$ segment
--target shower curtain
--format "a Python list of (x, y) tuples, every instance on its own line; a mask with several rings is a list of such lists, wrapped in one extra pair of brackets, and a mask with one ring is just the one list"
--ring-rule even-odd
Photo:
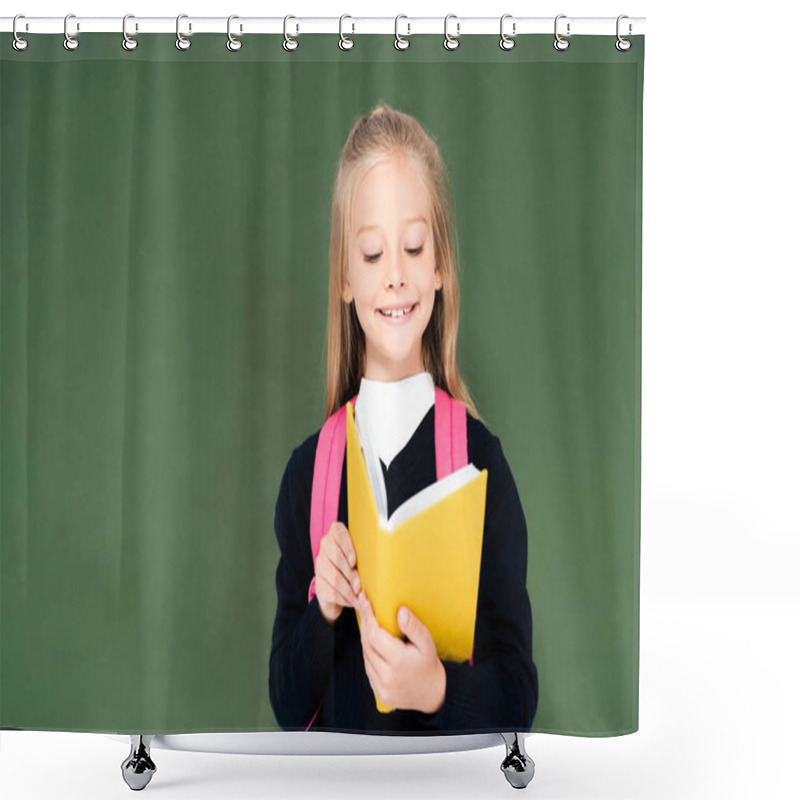
[(500, 49), (497, 35), (470, 35), (450, 52), (438, 36), (412, 36), (409, 49), (397, 50), (392, 35), (355, 36), (352, 50), (339, 49), (339, 35), (309, 34), (289, 53), (280, 35), (247, 35), (239, 52), (227, 50), (225, 34), (197, 34), (182, 52), (171, 33), (146, 34), (132, 52), (121, 48), (118, 33), (87, 33), (72, 52), (58, 35), (30, 35), (27, 51), (16, 52), (5, 32), (0, 36), (2, 392), (0, 726), (28, 730), (140, 733), (280, 731), (269, 693), (270, 654), (277, 607), (276, 572), (281, 554), (274, 523), (282, 478), (294, 450), (324, 423), (332, 186), (343, 144), (357, 120), (383, 103), (413, 117), (437, 144), (450, 183), (460, 296), (457, 357), (460, 373), (488, 430), (498, 439), (516, 485), (527, 531), (525, 576), (532, 661), (538, 673), (538, 704), (531, 731), (590, 736), (630, 734), (638, 725), (641, 318), (642, 116), (644, 36), (620, 52), (613, 36), (573, 36), (567, 50), (554, 49), (552, 35), (519, 36), (513, 49)]

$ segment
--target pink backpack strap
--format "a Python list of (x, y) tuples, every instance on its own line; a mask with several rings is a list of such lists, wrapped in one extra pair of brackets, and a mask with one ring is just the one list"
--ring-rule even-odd
[[(468, 464), (466, 406), (461, 402), (453, 398), (445, 391), (437, 387), (436, 392), (435, 417), (435, 437), (437, 480), (441, 480), (448, 475)], [(473, 666), (474, 652), (473, 646), (473, 653), (470, 657), (469, 664)]]
[[(341, 484), (341, 478), (346, 446), (346, 403), (327, 419), (320, 432), (317, 444), (313, 477), (310, 516), (310, 533), (312, 556), (312, 563), (315, 564), (323, 537), (337, 519)], [(315, 577), (312, 577), (309, 588), (308, 600), (309, 604), (315, 595)], [(322, 704), (321, 702), (305, 730), (309, 731), (317, 717)], [(354, 406), (357, 394), (350, 401)]]
[[(312, 564), (316, 562), (322, 539), (338, 516), (342, 469), (346, 446), (346, 403), (327, 419), (321, 430), (318, 440), (315, 457), (310, 514), (310, 533), (312, 556)], [(315, 578), (312, 578), (309, 589), (308, 602), (312, 600), (315, 594)], [(355, 395), (350, 402), (354, 405), (358, 395)]]
[(437, 387), (435, 399), (435, 439), (437, 480), (441, 480), (448, 475), (468, 464), (467, 441), (466, 408), (464, 404), (453, 398), (445, 391)]

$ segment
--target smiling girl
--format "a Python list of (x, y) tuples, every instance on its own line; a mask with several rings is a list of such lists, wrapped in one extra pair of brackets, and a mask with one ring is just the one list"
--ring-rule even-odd
[[(537, 673), (532, 658), (532, 616), (526, 585), (527, 528), (517, 489), (498, 438), (483, 425), (459, 373), (456, 361), (459, 293), (451, 237), (451, 200), (438, 147), (414, 118), (383, 105), (354, 124), (343, 149), (332, 200), (328, 329), (327, 419), (356, 396), (355, 415), (362, 409), (382, 465), (390, 514), (408, 498), (437, 480), (435, 408), (441, 398), (466, 408), (467, 461), (488, 472), (484, 529), (473, 658), (467, 663), (441, 661), (426, 624), (403, 605), (397, 612), (402, 639), (380, 627), (361, 588), (355, 551), (348, 531), (346, 461), (342, 464), (338, 514), (314, 551), (310, 539), (312, 495), (321, 430), (294, 449), (283, 477), (276, 506), (275, 528), (282, 555), (275, 575), (278, 599), (270, 659), (269, 694), (277, 722), (285, 729), (319, 729), (355, 732), (521, 732), (530, 730), (538, 701)], [(377, 711), (375, 699), (395, 709), (389, 714)]]

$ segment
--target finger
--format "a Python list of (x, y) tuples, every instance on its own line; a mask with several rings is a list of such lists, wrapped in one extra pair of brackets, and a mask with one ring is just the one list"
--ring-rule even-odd
[(357, 560), (357, 555), (348, 530), (343, 523), (339, 523), (334, 531), (335, 540), (339, 545), (345, 557), (347, 564), (351, 567), (355, 567)]
[(363, 657), (365, 665), (368, 669), (368, 674), (370, 671), (374, 674), (376, 673), (379, 667), (380, 660), (374, 649), (366, 638), (362, 634), (362, 647)]
[(359, 613), (360, 623), (360, 633), (362, 648), (365, 654), (365, 658), (369, 658), (374, 660), (376, 656), (374, 652), (374, 648), (371, 641), (372, 632), (375, 622), (374, 617), (364, 603), (364, 594), (360, 593), (357, 599), (357, 609)]
[(339, 541), (334, 536), (329, 538), (327, 542), (323, 539), (320, 549), (325, 561), (326, 560), (342, 575), (345, 580), (352, 583), (354, 570), (349, 562), (348, 558)]
[(401, 606), (397, 615), (397, 622), (402, 634), (406, 636), (409, 643), (419, 649), (424, 649), (429, 647), (432, 642), (432, 637), (429, 630), (421, 620), (406, 606)]
[(357, 594), (354, 590), (352, 581), (347, 577), (337, 570), (333, 570), (332, 573), (326, 571), (325, 575), (330, 575), (329, 579), (332, 584), (334, 584), (342, 596), (346, 598), (346, 605), (355, 607), (357, 600)]
[[(364, 666), (370, 685), (377, 698), (381, 693), (380, 688), (384, 686), (384, 677), (389, 665), (383, 661), (373, 646), (369, 643), (368, 638), (362, 635), (362, 647)], [(362, 634), (364, 629), (362, 625)]]
[(334, 603), (340, 606), (350, 605), (348, 600), (336, 586), (326, 579), (325, 575), (316, 575), (316, 593), (321, 596), (325, 602)]
[(377, 694), (376, 687), (378, 684), (378, 675), (375, 668), (374, 663), (365, 658), (364, 661), (364, 668), (372, 690)]
[(368, 638), (368, 644), (376, 659), (380, 662), (384, 662), (392, 658), (396, 658), (401, 652), (398, 648), (400, 642), (388, 631), (381, 627), (374, 614), (371, 603), (363, 592), (360, 597), (362, 605), (358, 608), (362, 614), (362, 621), (366, 616), (366, 634)]
[(316, 592), (320, 599), (326, 602), (335, 604), (341, 607), (346, 606), (346, 598), (342, 597), (341, 593), (323, 576), (317, 575)]
[(379, 626), (377, 632), (374, 636), (372, 644), (377, 656), (384, 662), (395, 662), (404, 656), (404, 648), (407, 647), (402, 641), (383, 628)]
[[(356, 603), (357, 591), (354, 587), (354, 583), (360, 590), (360, 581), (354, 581), (355, 572), (346, 567), (347, 572), (343, 573), (328, 557), (329, 553), (326, 551), (324, 557), (318, 559), (317, 574), (322, 575), (331, 585), (336, 586), (339, 591), (347, 600), (346, 604), (353, 607)], [(340, 552), (340, 558), (343, 559), (343, 555)]]
[(362, 645), (363, 659), (366, 672), (373, 690), (377, 693), (377, 688), (383, 685), (383, 680), (388, 664), (383, 660), (375, 649), (366, 638), (362, 638)]

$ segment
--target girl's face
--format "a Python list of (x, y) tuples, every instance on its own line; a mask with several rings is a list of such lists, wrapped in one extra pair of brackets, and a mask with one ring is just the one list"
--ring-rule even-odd
[(422, 337), (431, 316), (436, 291), (442, 288), (442, 280), (434, 259), (429, 195), (414, 166), (406, 157), (393, 157), (372, 167), (363, 179), (355, 195), (346, 281), (341, 297), (348, 303), (354, 300), (356, 312), (366, 338), (365, 378), (390, 382), (423, 372)]

